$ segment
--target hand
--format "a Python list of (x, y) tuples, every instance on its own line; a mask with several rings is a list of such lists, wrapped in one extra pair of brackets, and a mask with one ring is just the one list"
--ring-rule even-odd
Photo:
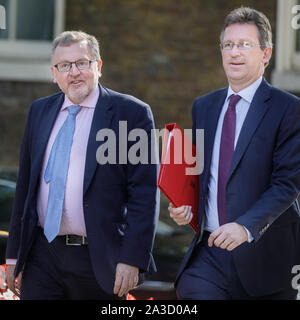
[(126, 294), (136, 286), (138, 282), (139, 269), (137, 267), (128, 265), (123, 263), (118, 263), (116, 269), (116, 275), (114, 287), (114, 294), (116, 294), (120, 297), (121, 297), (125, 294)]
[(209, 247), (213, 247), (211, 246), (214, 245), (217, 247), (231, 251), (237, 247), (244, 242), (248, 240), (248, 236), (246, 231), (244, 227), (241, 225), (237, 223), (233, 222), (234, 223), (228, 223), (221, 226), (213, 232), (210, 235), (208, 242)]
[(171, 218), (179, 225), (185, 225), (191, 222), (193, 215), (192, 210), (191, 212), (192, 207), (187, 205), (175, 208), (172, 203), (170, 203), (168, 208), (170, 215)]
[(20, 295), (21, 282), (22, 276), (22, 275), (21, 271), (16, 279), (14, 275), (15, 265), (9, 265), (8, 263), (6, 270), (6, 280), (7, 286), (13, 293), (19, 297)]

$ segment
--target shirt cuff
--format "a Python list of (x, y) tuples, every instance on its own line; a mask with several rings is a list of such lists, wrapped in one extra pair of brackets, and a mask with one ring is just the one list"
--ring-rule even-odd
[(247, 242), (250, 243), (254, 240), (253, 236), (252, 235), (248, 229), (244, 226), (243, 226), (245, 230), (247, 233), (248, 238)]
[(6, 265), (16, 265), (17, 261), (17, 259), (6, 259)]

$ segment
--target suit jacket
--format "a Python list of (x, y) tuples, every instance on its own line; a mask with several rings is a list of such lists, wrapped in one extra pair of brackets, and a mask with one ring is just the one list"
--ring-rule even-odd
[[(234, 261), (239, 276), (244, 287), (250, 295), (259, 296), (270, 294), (285, 288), (291, 288), (292, 266), (296, 264), (297, 252), (297, 245), (300, 241), (299, 217), (300, 213), (297, 198), (300, 188), (300, 102), (299, 98), (271, 86), (263, 79), (254, 96), (240, 133), (234, 153), (226, 188), (227, 222), (236, 222), (246, 227), (251, 233), (255, 241), (251, 243), (246, 242), (233, 250)], [(197, 99), (194, 103), (192, 111), (194, 134), (196, 129), (204, 129), (204, 170), (199, 179), (200, 184), (199, 199), (199, 225), (200, 231), (194, 238), (190, 248), (179, 270), (177, 280), (186, 266), (196, 245), (201, 239), (207, 199), (213, 146), (219, 116), (227, 94), (227, 88), (206, 95)]]
[[(120, 262), (139, 267), (141, 272), (147, 272), (155, 269), (154, 261), (151, 254), (158, 214), (159, 200), (156, 184), (157, 170), (157, 164), (130, 164), (118, 164), (119, 154), (119, 121), (127, 121), (127, 132), (135, 128), (143, 128), (149, 136), (151, 131), (154, 127), (153, 117), (149, 106), (134, 97), (118, 93), (100, 86), (100, 94), (93, 117), (87, 148), (83, 192), (83, 205), (90, 257), (97, 280), (102, 288), (109, 293), (113, 292), (116, 264)], [(51, 96), (37, 100), (32, 104), (29, 114), (21, 149), (19, 173), (7, 247), (7, 258), (17, 258), (16, 275), (22, 270), (35, 236), (38, 219), (36, 208), (38, 183), (45, 149), (55, 120), (64, 100), (64, 94), (60, 92)], [(96, 159), (96, 153), (103, 141), (96, 141), (96, 136), (98, 131), (107, 127), (116, 133), (117, 141), (116, 156), (117, 164), (103, 164), (99, 165)], [(150, 159), (150, 139), (149, 141), (148, 159)], [(128, 149), (135, 143), (128, 142)]]

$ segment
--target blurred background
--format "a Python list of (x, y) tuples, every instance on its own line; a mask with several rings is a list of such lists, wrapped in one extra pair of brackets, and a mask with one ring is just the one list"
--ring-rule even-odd
[[(120, 92), (131, 94), (148, 103), (152, 108), (157, 128), (162, 129), (166, 123), (175, 122), (182, 128), (191, 128), (190, 112), (193, 101), (199, 96), (227, 85), (221, 62), (221, 56), (219, 50), (219, 35), (226, 15), (233, 9), (242, 5), (252, 7), (266, 14), (272, 24), (274, 45), (273, 58), (264, 75), (271, 84), (300, 96), (300, 0), (141, 0), (0, 0), (0, 5), (5, 8), (6, 28), (0, 32), (0, 178), (14, 181), (16, 176), (20, 146), (29, 107), (35, 99), (55, 93), (59, 89), (52, 82), (50, 70), (50, 60), (51, 42), (56, 35), (65, 30), (81, 30), (96, 36), (99, 41), (103, 65), (101, 82), (104, 86)], [(170, 242), (167, 247), (160, 243), (161, 238), (157, 237), (156, 246), (163, 256), (167, 250), (170, 264), (172, 253), (174, 257), (175, 270), (178, 266), (178, 260), (185, 252), (193, 233), (188, 227), (179, 230), (168, 217), (166, 200), (162, 194), (161, 209), (161, 231)], [(166, 268), (165, 277), (172, 280), (175, 275)], [(3, 209), (5, 205), (0, 203), (0, 217), (5, 215)], [(171, 238), (177, 233), (176, 242)], [(7, 196), (13, 198), (11, 191)]]

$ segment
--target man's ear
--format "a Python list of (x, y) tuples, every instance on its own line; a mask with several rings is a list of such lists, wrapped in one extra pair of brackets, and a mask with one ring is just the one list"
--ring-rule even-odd
[(103, 64), (101, 59), (97, 62), (97, 66), (99, 78), (102, 76), (101, 69), (102, 71), (102, 64)]
[(268, 64), (272, 56), (272, 48), (270, 47), (266, 47), (264, 50), (263, 61), (264, 65)]
[(53, 82), (56, 83), (57, 83), (55, 72), (55, 68), (54, 70), (55, 66), (54, 68), (52, 65), (50, 69), (53, 77)]

